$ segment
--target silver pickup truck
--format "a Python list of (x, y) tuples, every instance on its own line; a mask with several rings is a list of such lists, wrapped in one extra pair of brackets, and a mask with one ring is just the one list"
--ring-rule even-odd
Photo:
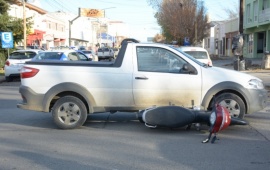
[(109, 59), (109, 61), (113, 60), (114, 58), (114, 53), (113, 49), (108, 48), (106, 47), (101, 47), (103, 48), (99, 48), (97, 51), (98, 60), (100, 61), (105, 59)]
[(22, 102), (16, 106), (23, 109), (45, 112), (51, 112), (55, 123), (61, 128), (66, 129), (76, 128), (84, 124), (88, 114), (104, 112), (114, 112), (118, 111), (133, 112), (139, 111), (154, 106), (166, 106), (171, 105), (180, 106), (188, 108), (198, 108), (202, 110), (210, 110), (213, 105), (213, 97), (215, 97), (215, 101), (229, 109), (231, 116), (241, 118), (243, 118), (245, 114), (249, 114), (263, 109), (266, 105), (267, 93), (261, 80), (250, 75), (236, 71), (216, 67), (212, 67), (202, 63), (185, 53), (167, 45), (150, 43), (140, 43), (133, 39), (125, 39), (122, 43), (118, 56), (114, 62), (86, 62), (80, 61), (76, 62), (68, 61), (28, 61), (21, 70), (21, 84), (19, 91), (22, 97)]

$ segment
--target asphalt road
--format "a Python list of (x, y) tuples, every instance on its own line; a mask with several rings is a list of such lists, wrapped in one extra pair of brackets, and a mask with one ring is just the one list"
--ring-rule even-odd
[(16, 105), (21, 98), (18, 92), (20, 82), (15, 82), (7, 83), (0, 83), (0, 170), (18, 169), (22, 170), (39, 169), (63, 169), (67, 170), (72, 169), (106, 169), (118, 170), (135, 169), (146, 170), (185, 169), (189, 170), (194, 169), (231, 169), (253, 169), (268, 170), (270, 166), (270, 102), (267, 108), (259, 112), (245, 117), (249, 124), (245, 126), (232, 126), (218, 134), (219, 140), (214, 144), (201, 144), (202, 140), (206, 139), (208, 134), (208, 126), (203, 125), (199, 132), (194, 126), (188, 132), (185, 128), (173, 129), (150, 129), (137, 121), (135, 113), (118, 113), (112, 114), (106, 113), (90, 116), (84, 126), (78, 129), (70, 130), (59, 130), (53, 123), (51, 114), (18, 109)]

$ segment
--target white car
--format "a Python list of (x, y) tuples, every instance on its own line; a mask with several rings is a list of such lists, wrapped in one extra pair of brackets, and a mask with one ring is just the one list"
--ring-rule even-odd
[(91, 61), (98, 61), (98, 56), (96, 55), (95, 54), (92, 50), (81, 50), (81, 52), (82, 52), (89, 58), (93, 60)]
[(6, 81), (11, 81), (16, 77), (20, 77), (20, 70), (23, 65), (26, 61), (30, 61), (35, 55), (43, 51), (39, 49), (28, 49), (26, 50), (18, 50), (11, 53), (8, 57), (5, 63), (4, 69), (5, 71), (5, 77)]
[(113, 60), (114, 58), (114, 51), (112, 49), (105, 47), (101, 47), (103, 48), (99, 48), (97, 52), (98, 60), (100, 61), (105, 59), (109, 59), (109, 61)]
[(181, 46), (183, 47), (178, 47), (177, 49), (182, 51), (197, 59), (197, 60), (210, 66), (212, 66), (212, 61), (209, 55), (207, 50), (201, 47), (197, 47), (185, 46)]

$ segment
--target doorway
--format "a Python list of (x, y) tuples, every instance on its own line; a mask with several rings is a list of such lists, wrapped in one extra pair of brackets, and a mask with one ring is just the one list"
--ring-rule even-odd
[(265, 39), (266, 32), (260, 32), (258, 33), (257, 48), (257, 54), (259, 54), (264, 53), (266, 45), (266, 37)]

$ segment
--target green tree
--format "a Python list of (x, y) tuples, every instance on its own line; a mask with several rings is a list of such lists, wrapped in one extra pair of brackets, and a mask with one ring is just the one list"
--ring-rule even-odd
[[(17, 2), (16, 0), (0, 0), (0, 32), (12, 32), (13, 34), (14, 46), (15, 48), (15, 45), (23, 40), (23, 19), (19, 18), (12, 17), (8, 15), (8, 11), (10, 6), (10, 4)], [(0, 61), (1, 59), (0, 65), (3, 64), (3, 60), (5, 61), (7, 57), (7, 50), (2, 48), (2, 45), (0, 40)], [(28, 29), (29, 31), (33, 24), (31, 16), (30, 18), (26, 18), (26, 23), (27, 31)]]
[(155, 17), (158, 23), (161, 27), (163, 36), (165, 37), (167, 42), (177, 41), (179, 45), (182, 45), (184, 41), (185, 36), (189, 38), (191, 44), (195, 45), (199, 42), (201, 42), (204, 38), (208, 36), (208, 30), (210, 26), (208, 22), (208, 18), (206, 14), (206, 10), (204, 6), (203, 1), (198, 2), (197, 0), (148, 0), (149, 4), (155, 9), (157, 10)]

